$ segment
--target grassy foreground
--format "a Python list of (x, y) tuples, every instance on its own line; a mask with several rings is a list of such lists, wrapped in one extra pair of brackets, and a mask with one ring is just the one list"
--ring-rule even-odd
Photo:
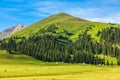
[(7, 54), (6, 51), (2, 50), (1, 52), (0, 50), (0, 80), (120, 80), (119, 74), (120, 72), (120, 67), (118, 66), (99, 66), (89, 65), (75, 64), (57, 63), (52, 63), (42, 62), (27, 56), (19, 54), (15, 54), (11, 55), (12, 54)]

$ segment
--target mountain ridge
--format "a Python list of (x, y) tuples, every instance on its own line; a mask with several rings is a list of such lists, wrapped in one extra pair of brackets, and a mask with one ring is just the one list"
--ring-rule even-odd
[(16, 32), (23, 29), (23, 25), (21, 24), (17, 24), (17, 25), (12, 27), (8, 29), (6, 29), (2, 32), (0, 32), (0, 39), (3, 39), (9, 36), (15, 32)]

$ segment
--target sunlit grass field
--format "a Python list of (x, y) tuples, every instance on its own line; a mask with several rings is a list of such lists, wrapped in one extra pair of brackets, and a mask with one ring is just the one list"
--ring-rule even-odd
[(51, 63), (49, 62), (45, 62), (39, 61), (35, 59), (24, 55), (18, 54), (7, 54), (7, 52), (3, 50), (1, 50), (0, 53), (0, 80), (120, 80), (120, 67), (118, 66), (107, 66), (89, 65), (75, 64), (71, 64), (56, 62)]

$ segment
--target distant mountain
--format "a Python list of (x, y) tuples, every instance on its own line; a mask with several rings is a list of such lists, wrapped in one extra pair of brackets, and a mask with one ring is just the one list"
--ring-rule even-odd
[(3, 39), (15, 32), (19, 31), (19, 30), (23, 29), (23, 25), (22, 24), (18, 24), (18, 25), (12, 27), (3, 31), (4, 32), (0, 32), (0, 39)]

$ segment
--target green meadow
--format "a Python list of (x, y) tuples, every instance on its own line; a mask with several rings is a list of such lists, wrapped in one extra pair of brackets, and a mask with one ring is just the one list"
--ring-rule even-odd
[(40, 61), (28, 56), (20, 54), (20, 53), (13, 54), (9, 54), (4, 50), (0, 50), (0, 80), (120, 80), (119, 74), (120, 72), (120, 67), (115, 65), (113, 66), (102, 66), (85, 64), (85, 65), (79, 63), (77, 64), (57, 62), (44, 62)]

